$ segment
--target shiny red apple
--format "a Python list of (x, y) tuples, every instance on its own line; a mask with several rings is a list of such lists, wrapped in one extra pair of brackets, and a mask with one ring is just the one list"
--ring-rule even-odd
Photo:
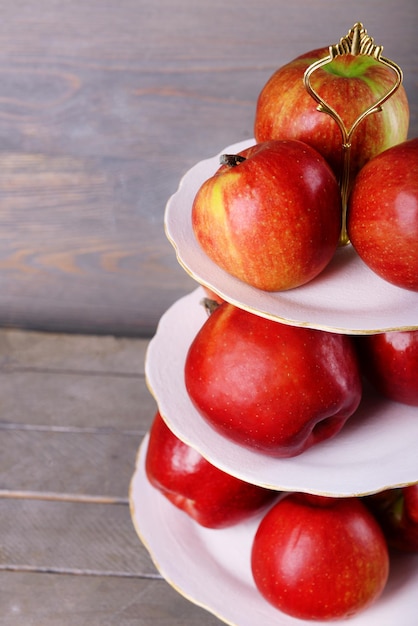
[(253, 542), (251, 561), (252, 574), (257, 587), (265, 599), (281, 611), (296, 618), (307, 620), (334, 620), (347, 618), (358, 613), (374, 603), (381, 594), (386, 584), (389, 571), (389, 558), (387, 545), (382, 531), (372, 514), (358, 498), (331, 498), (294, 493), (283, 498), (269, 510), (260, 523)]
[[(337, 123), (329, 115), (317, 110), (317, 103), (305, 88), (303, 80), (305, 71), (312, 63), (328, 56), (329, 48), (322, 48), (305, 53), (281, 67), (271, 76), (259, 94), (255, 116), (254, 133), (256, 141), (260, 142), (272, 139), (298, 139), (310, 144), (326, 158), (339, 178), (341, 173), (342, 153), (342, 135)], [(387, 93), (395, 83), (396, 77), (392, 70), (384, 66), (371, 56), (346, 54), (337, 57), (311, 74), (311, 84), (323, 99), (337, 111), (348, 129), (363, 112)], [(381, 112), (371, 114), (361, 122), (353, 134), (350, 160), (353, 177), (370, 159), (391, 146), (406, 140), (409, 126), (409, 106), (405, 90), (402, 85), (384, 104)]]
[(387, 281), (401, 288), (418, 291), (418, 137), (388, 149), (368, 162), (355, 179), (349, 201), (347, 223), (348, 234), (351, 242), (361, 258), (374, 272)]
[(362, 392), (360, 375), (354, 346), (349, 336), (301, 327), (292, 326), (258, 316), (225, 302), (219, 305), (205, 322), (190, 345), (185, 364), (185, 385), (191, 400), (204, 419), (214, 428), (226, 437), (240, 444), (276, 457), (290, 457), (299, 454), (311, 446), (335, 435), (358, 407)]
[(166, 424), (158, 412), (151, 426), (146, 458), (146, 473), (149, 480), (168, 500), (202, 526), (210, 528), (224, 528), (238, 523), (258, 512), (277, 496), (276, 492), (245, 482), (222, 471), (205, 459), (200, 453), (177, 438)]
[(369, 335), (358, 336), (356, 340), (362, 372), (375, 388), (383, 395), (391, 400), (418, 407), (418, 329), (408, 331), (393, 331)]
[(204, 182), (196, 194), (192, 209), (192, 226), (196, 239), (206, 254), (225, 271), (246, 283), (265, 291), (278, 291), (290, 289), (306, 283), (319, 274), (331, 260), (337, 246), (341, 228), (341, 198), (338, 183), (326, 161), (311, 147), (296, 141), (272, 141), (250, 147), (236, 155), (227, 155), (217, 172)]
[(408, 486), (389, 489), (380, 493), (374, 494), (365, 498), (365, 502), (376, 517), (383, 530), (389, 546), (403, 552), (414, 553), (418, 552), (418, 483)]

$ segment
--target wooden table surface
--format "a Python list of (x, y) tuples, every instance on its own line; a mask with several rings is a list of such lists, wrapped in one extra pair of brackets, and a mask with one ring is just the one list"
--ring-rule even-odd
[(0, 431), (1, 445), (0, 470), (0, 624), (6, 626), (147, 626), (151, 624), (161, 626), (215, 626), (219, 621), (183, 598), (162, 580), (136, 533), (130, 515), (128, 493), (138, 447), (154, 416), (155, 404), (146, 387), (144, 376), (144, 357), (148, 340), (96, 336), (64, 335), (7, 329), (0, 332), (0, 392), (2, 399)]
[(254, 109), (259, 90), (275, 68), (305, 51), (336, 42), (359, 20), (385, 49), (385, 54), (402, 66), (411, 107), (410, 137), (418, 135), (418, 58), (417, 49), (418, 3), (414, 0), (353, 0), (349, 2), (322, 0), (250, 0), (246, 2), (179, 0), (44, 0), (2, 0), (0, 28), (0, 612), (0, 626), (215, 626), (220, 620), (185, 600), (161, 578), (136, 534), (129, 514), (128, 491), (137, 449), (154, 416), (155, 404), (144, 383), (144, 352), (162, 313), (179, 297), (194, 288), (194, 283), (181, 269), (163, 232), (164, 205), (185, 171), (196, 161), (215, 154), (226, 145), (252, 136)]

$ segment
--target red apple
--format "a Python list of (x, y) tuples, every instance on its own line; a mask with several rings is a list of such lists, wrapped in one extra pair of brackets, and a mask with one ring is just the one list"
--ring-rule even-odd
[(388, 549), (382, 530), (365, 505), (357, 498), (330, 498), (293, 493), (287, 496), (272, 507), (261, 521), (253, 542), (251, 564), (254, 580), (257, 587), (265, 599), (278, 609), (296, 618), (308, 620), (332, 620), (350, 617), (371, 605), (380, 596), (387, 582), (389, 567)]
[(348, 208), (347, 227), (350, 240), (360, 257), (374, 272), (387, 281), (401, 288), (418, 291), (418, 137), (388, 149), (367, 163), (355, 179), (349, 201)]
[(388, 489), (383, 492), (366, 497), (365, 502), (376, 517), (382, 528), (389, 546), (403, 552), (418, 552), (418, 483), (411, 485), (398, 488)]
[(208, 256), (226, 272), (253, 286), (266, 291), (287, 290), (306, 283), (319, 274), (330, 261), (337, 247), (341, 226), (341, 199), (337, 181), (328, 164), (314, 149), (301, 142), (291, 141), (274, 141), (250, 147), (236, 155), (225, 156), (226, 163), (198, 189), (192, 208), (192, 225), (197, 241)]
[(222, 528), (233, 525), (253, 515), (277, 497), (276, 492), (245, 482), (226, 473), (214, 466), (195, 450), (176, 437), (168, 427), (158, 412), (151, 427), (146, 458), (146, 472), (149, 480), (167, 499), (201, 525), (210, 528)]
[[(328, 115), (317, 110), (317, 103), (305, 88), (303, 80), (305, 71), (312, 63), (328, 56), (329, 48), (322, 48), (305, 53), (281, 67), (271, 76), (259, 94), (255, 116), (254, 133), (256, 141), (261, 142), (273, 139), (298, 139), (311, 145), (325, 157), (339, 178), (341, 174), (342, 154), (342, 135), (337, 123)], [(333, 107), (340, 116), (348, 130), (358, 117), (387, 93), (397, 80), (394, 72), (377, 61), (373, 56), (345, 54), (336, 57), (328, 64), (312, 73), (311, 84), (327, 104)], [(406, 94), (402, 85), (384, 104), (381, 112), (371, 114), (363, 120), (353, 134), (350, 159), (352, 177), (356, 174), (368, 160), (391, 146), (406, 140), (409, 126), (409, 108)]]
[(190, 398), (204, 419), (221, 434), (240, 444), (277, 457), (290, 457), (299, 454), (312, 445), (335, 435), (358, 407), (362, 393), (360, 375), (354, 346), (349, 336), (301, 327), (297, 327), (266, 319), (225, 302), (219, 305), (205, 322), (191, 344), (185, 361), (185, 384)]
[(380, 393), (391, 400), (418, 407), (418, 329), (408, 331), (393, 331), (370, 335), (358, 336), (356, 339), (361, 367), (363, 374)]

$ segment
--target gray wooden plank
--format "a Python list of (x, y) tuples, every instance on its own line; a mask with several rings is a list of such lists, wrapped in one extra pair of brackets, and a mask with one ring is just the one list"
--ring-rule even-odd
[(41, 500), (0, 498), (0, 534), (1, 538), (0, 561), (0, 570), (11, 569), (97, 575), (110, 575), (152, 577), (156, 576), (156, 570), (147, 552), (135, 532), (127, 504), (110, 504)]
[[(61, 373), (54, 370), (50, 372), (28, 371), (5, 371), (0, 369), (0, 429), (13, 426), (23, 426), (59, 428), (111, 429), (141, 431), (147, 429), (156, 409), (156, 402), (147, 387), (143, 376), (131, 376), (85, 372)], [(84, 364), (81, 358), (80, 367)]]
[(57, 334), (49, 332), (24, 331), (17, 329), (10, 329), (2, 328), (0, 332), (0, 372), (11, 371), (44, 370), (62, 372), (76, 371), (90, 374), (105, 373), (113, 373), (137, 376), (144, 373), (144, 362), (148, 341), (143, 339), (97, 335)]
[(137, 374), (138, 354), (143, 358), (146, 342), (105, 337), (68, 336), (0, 330), (1, 357), (0, 378), (0, 395), (2, 402), (0, 413), (0, 623), (9, 626), (45, 626), (59, 624), (63, 626), (130, 624), (184, 626), (198, 622), (210, 626), (220, 623), (216, 618), (187, 601), (163, 581), (133, 528), (128, 505), (128, 491), (139, 444), (154, 415), (155, 402), (147, 390), (143, 374)]
[(163, 580), (153, 579), (59, 575), (50, 573), (0, 572), (0, 626), (171, 626), (219, 626), (223, 623), (210, 613), (189, 602)]
[(57, 497), (79, 496), (99, 498), (105, 497), (127, 500), (130, 481), (134, 470), (136, 455), (143, 433), (137, 432), (125, 433), (115, 430), (108, 432), (65, 432), (22, 430), (0, 430), (1, 444), (0, 467), (0, 493), (27, 492), (53, 494)]
[(140, 339), (117, 338), (110, 336), (71, 335), (0, 329), (0, 396), (2, 400), (0, 407), (0, 428), (23, 425), (95, 429), (116, 428), (122, 430), (142, 431), (147, 428), (156, 410), (156, 404), (146, 385), (144, 374), (144, 362), (148, 341)]

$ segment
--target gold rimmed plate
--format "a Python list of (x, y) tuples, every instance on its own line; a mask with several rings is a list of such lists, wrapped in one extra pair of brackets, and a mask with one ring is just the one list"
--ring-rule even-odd
[(387, 330), (418, 328), (418, 293), (397, 287), (383, 280), (365, 265), (351, 245), (338, 248), (331, 262), (319, 276), (302, 287), (282, 292), (264, 292), (250, 286), (219, 268), (203, 251), (194, 236), (191, 218), (193, 200), (201, 184), (218, 169), (220, 153), (236, 153), (253, 144), (255, 140), (251, 139), (227, 147), (214, 157), (199, 162), (184, 175), (176, 192), (168, 201), (165, 213), (165, 233), (175, 249), (179, 263), (197, 282), (206, 286), (225, 299), (240, 307), (268, 318), (292, 324), (352, 334), (362, 334), (380, 332)]
[[(130, 509), (134, 526), (139, 537), (149, 552), (157, 568), (166, 581), (188, 600), (216, 615), (219, 619), (231, 626), (253, 626), (258, 623), (267, 626), (312, 626), (312, 622), (291, 618), (268, 604), (257, 591), (253, 581), (250, 566), (251, 544), (262, 514), (230, 528), (219, 530), (210, 530), (200, 526), (173, 505), (148, 482), (144, 467), (148, 438), (147, 434), (139, 450), (136, 467), (130, 483)], [(416, 618), (416, 591), (418, 584), (418, 556), (392, 555), (390, 578), (382, 595), (371, 607), (348, 620), (354, 626), (391, 626), (398, 624), (414, 626)], [(317, 621), (318, 626), (330, 623)]]
[(145, 371), (148, 387), (155, 398), (163, 418), (174, 433), (181, 439), (196, 449), (217, 467), (246, 481), (279, 490), (290, 491), (304, 491), (334, 496), (352, 496), (380, 491), (388, 487), (418, 482), (418, 408), (392, 402), (366, 390), (360, 407), (335, 437), (312, 447), (296, 457), (285, 459), (277, 459), (240, 445), (219, 434), (201, 417), (189, 398), (184, 381), (184, 366), (190, 344), (207, 318), (207, 313), (202, 303), (205, 293), (201, 286), (194, 291), (175, 302), (161, 317), (156, 333), (149, 344), (145, 362)]

